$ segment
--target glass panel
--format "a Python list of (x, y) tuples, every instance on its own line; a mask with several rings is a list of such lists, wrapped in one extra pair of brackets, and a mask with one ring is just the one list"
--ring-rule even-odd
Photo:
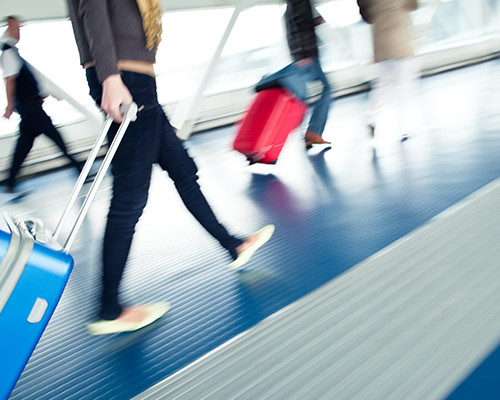
[(425, 0), (420, 3), (419, 10), (415, 13), (418, 17), (414, 19), (419, 37), (419, 45), (421, 54), (432, 50), (455, 47), (487, 39), (492, 33), (498, 35), (499, 30), (498, 19), (498, 0), (479, 0), (475, 1), (465, 0)]
[(156, 69), (159, 99), (162, 104), (171, 103), (190, 96), (194, 93), (212, 56), (215, 51), (233, 12), (232, 8), (217, 8), (201, 10), (166, 13), (163, 18), (163, 39), (158, 51)]
[(259, 6), (241, 12), (239, 16), (223, 51), (212, 78), (207, 88), (206, 94), (216, 93), (253, 86), (262, 76), (280, 68), (290, 62), (290, 58), (283, 33), (283, 23), (282, 18), (285, 7), (279, 6)]
[(370, 62), (372, 58), (372, 49), (370, 35), (370, 26), (362, 21), (360, 16), (358, 7), (355, 1), (345, 0), (328, 2), (316, 8), (327, 23), (317, 27), (317, 34), (320, 47), (320, 55), (323, 69), (328, 72)]

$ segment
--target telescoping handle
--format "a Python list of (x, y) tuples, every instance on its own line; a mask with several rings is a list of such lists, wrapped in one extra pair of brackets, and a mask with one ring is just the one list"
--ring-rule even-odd
[[(137, 106), (134, 102), (128, 105), (121, 105), (121, 111), (124, 118), (111, 144), (99, 169), (88, 193), (81, 207), (74, 223), (63, 247), (64, 252), (68, 252), (83, 221), (102, 181), (108, 169), (129, 124), (136, 116), (137, 112)], [(53, 239), (57, 240), (73, 206), (79, 194), (95, 160), (109, 129), (112, 123), (112, 118), (107, 116), (100, 133), (78, 178), (65, 208), (54, 232)]]

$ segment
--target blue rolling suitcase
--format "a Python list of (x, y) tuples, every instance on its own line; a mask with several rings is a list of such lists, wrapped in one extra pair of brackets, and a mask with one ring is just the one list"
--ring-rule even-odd
[(70, 196), (68, 203), (53, 234), (47, 235), (41, 221), (36, 219), (21, 221), (4, 214), (10, 232), (0, 231), (0, 400), (8, 398), (36, 346), (54, 311), (63, 292), (74, 264), (73, 258), (69, 253), (69, 249), (108, 168), (129, 123), (136, 116), (137, 106), (133, 103), (122, 109), (124, 119), (105, 157), (66, 240), (63, 246), (58, 244), (57, 239), (79, 194), (111, 125), (112, 119), (108, 117)]

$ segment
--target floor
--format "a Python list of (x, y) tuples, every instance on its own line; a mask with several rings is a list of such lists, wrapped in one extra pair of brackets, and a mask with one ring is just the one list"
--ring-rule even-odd
[[(500, 342), (500, 270), (498, 266), (500, 248), (497, 244), (500, 236), (500, 178), (438, 215), (430, 221), (306, 296), (262, 321), (246, 332), (139, 395), (133, 400), (188, 399), (264, 399), (273, 400), (326, 399), (429, 399), (443, 399), (471, 373), (476, 367)], [(475, 398), (498, 398), (498, 384), (489, 385), (483, 371), (480, 384), (471, 391), (458, 390), (454, 393)], [(498, 379), (498, 370), (490, 369), (489, 377)]]
[[(244, 237), (270, 222), (276, 225), (276, 233), (241, 272), (228, 270), (229, 256), (196, 223), (183, 207), (169, 179), (159, 170), (154, 171), (149, 203), (139, 223), (122, 288), (123, 302), (128, 303), (169, 300), (172, 310), (157, 323), (139, 332), (105, 337), (90, 337), (84, 325), (95, 316), (98, 284), (100, 246), (110, 193), (110, 177), (106, 179), (72, 248), (76, 265), (60, 304), (12, 394), (11, 399), (129, 399), (138, 395), (230, 341), (250, 333), (269, 317), (286, 311), (324, 286), (344, 277), (360, 264), (500, 177), (498, 150), (500, 143), (500, 59), (426, 78), (421, 81), (419, 94), (420, 126), (417, 133), (387, 154), (373, 153), (364, 120), (368, 97), (365, 93), (339, 99), (333, 103), (325, 134), (333, 143), (331, 148), (304, 151), (299, 131), (290, 137), (277, 164), (248, 166), (243, 156), (231, 150), (234, 127), (227, 127), (193, 136), (187, 144), (200, 169), (200, 185), (218, 216), (231, 232)], [(48, 227), (54, 227), (75, 178), (71, 171), (59, 171), (22, 182), (19, 189), (30, 191), (23, 199), (13, 200), (4, 194), (0, 195), (1, 208), (17, 216), (36, 216), (42, 218)], [(452, 399), (500, 398), (497, 377), (500, 369), (500, 353), (494, 346), (461, 381), (443, 392)], [(447, 237), (435, 239), (447, 243)]]

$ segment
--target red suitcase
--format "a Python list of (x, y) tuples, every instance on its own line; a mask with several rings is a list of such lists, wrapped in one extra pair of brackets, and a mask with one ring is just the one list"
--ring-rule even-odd
[(287, 90), (283, 88), (271, 88), (258, 92), (246, 115), (239, 124), (237, 133), (233, 144), (233, 148), (246, 156), (250, 163), (261, 163), (274, 164), (277, 160), (285, 142), (291, 132), (297, 128), (302, 121), (307, 110), (307, 105), (297, 98)]

